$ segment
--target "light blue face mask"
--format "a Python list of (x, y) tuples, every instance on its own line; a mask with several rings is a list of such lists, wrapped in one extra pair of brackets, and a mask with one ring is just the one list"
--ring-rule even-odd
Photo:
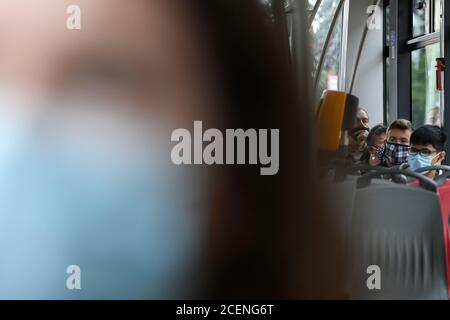
[(413, 154), (410, 153), (408, 157), (408, 163), (410, 167), (410, 169), (414, 171), (418, 169), (427, 167), (432, 166), (432, 162), (433, 160), (436, 156), (433, 157), (432, 155), (426, 156), (419, 154), (421, 153)]
[[(11, 117), (0, 115), (0, 299), (145, 299), (190, 298), (189, 284), (196, 283), (194, 265), (200, 252), (202, 221), (202, 193), (200, 178), (170, 164), (170, 153), (162, 146), (165, 141), (170, 144), (169, 134), (163, 142), (161, 131), (121, 120), (121, 116), (117, 116), (89, 111), (80, 116), (81, 122), (77, 120), (76, 112), (67, 117), (46, 116), (40, 124), (20, 127), (18, 120), (11, 122)], [(65, 273), (70, 265), (79, 265), (81, 290), (68, 290), (66, 283), (71, 274)], [(16, 102), (3, 100), (0, 95), (0, 108), (23, 108)], [(112, 140), (109, 130), (110, 126), (117, 135)], [(132, 140), (134, 130), (142, 137)]]

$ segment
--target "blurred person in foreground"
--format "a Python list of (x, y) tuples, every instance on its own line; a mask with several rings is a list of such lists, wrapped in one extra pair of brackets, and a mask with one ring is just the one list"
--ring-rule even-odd
[[(333, 258), (335, 241), (326, 241), (334, 230), (320, 209), (316, 183), (311, 115), (305, 83), (308, 74), (306, 56), (297, 60), (302, 76), (296, 77), (287, 42), (282, 41), (285, 24), (263, 14), (259, 1), (200, 0), (184, 1), (130, 0), (63, 1), (59, 0), (2, 0), (0, 4), (0, 260), (0, 299), (149, 299), (182, 298), (292, 298), (329, 296), (334, 289), (332, 282), (337, 272), (329, 272), (326, 261), (337, 263), (338, 257)], [(193, 120), (202, 120), (205, 128), (280, 129), (280, 172), (273, 177), (260, 176), (258, 166), (176, 166), (170, 161), (171, 133), (178, 128), (192, 128)], [(66, 28), (66, 7), (74, 4), (81, 7), (82, 30), (71, 31)], [(81, 267), (81, 290), (67, 290), (68, 266)], [(317, 237), (322, 243), (306, 240)], [(318, 229), (328, 237), (318, 236)]]

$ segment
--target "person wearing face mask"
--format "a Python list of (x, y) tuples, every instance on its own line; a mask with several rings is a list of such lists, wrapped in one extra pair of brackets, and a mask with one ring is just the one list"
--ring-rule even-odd
[[(411, 170), (418, 170), (416, 169), (442, 164), (446, 157), (445, 147), (446, 147), (447, 138), (445, 132), (440, 127), (431, 125), (426, 125), (417, 129), (411, 136), (411, 146), (408, 158), (408, 162)], [(438, 171), (430, 171), (425, 173), (426, 177), (433, 178), (438, 174)]]
[(387, 126), (380, 124), (371, 129), (367, 138), (367, 142), (368, 146), (367, 150), (364, 154), (361, 159), (364, 164), (368, 164), (372, 166), (377, 166), (382, 165), (383, 157), (385, 152), (386, 146), (385, 148)]
[[(312, 143), (298, 149), (296, 137), (308, 141), (312, 134), (309, 124), (313, 116), (307, 87), (306, 42), (299, 44), (296, 56), (301, 75), (294, 74), (289, 50), (258, 0), (126, 1), (116, 0), (76, 1), (88, 15), (88, 32), (67, 32), (62, 16), (71, 2), (66, 0), (0, 1), (0, 30), (8, 30), (8, 37), (1, 37), (0, 78), (0, 299), (239, 299), (317, 298), (316, 291), (326, 299), (341, 294), (337, 275), (343, 246), (332, 218), (336, 210), (322, 210), (327, 194), (318, 189), (314, 158), (304, 156), (314, 152)], [(190, 127), (194, 120), (203, 120), (208, 128), (230, 129), (247, 128), (280, 128), (280, 157), (285, 160), (279, 174), (269, 179), (259, 175), (259, 169), (252, 166), (177, 166), (170, 161), (171, 134), (175, 129)], [(79, 266), (79, 289), (72, 287), (70, 270), (69, 266)], [(328, 261), (335, 261), (334, 271), (330, 274)], [(298, 38), (306, 39), (307, 30), (303, 30)], [(284, 14), (282, 1), (277, 9)]]
[(367, 140), (370, 128), (369, 127), (369, 116), (367, 111), (363, 108), (359, 108), (357, 114), (355, 123), (353, 127), (349, 132), (349, 160), (355, 163), (362, 161), (367, 148)]
[(386, 148), (385, 153), (383, 159), (384, 165), (388, 167), (399, 166), (407, 162), (408, 158), (410, 143), (411, 134), (412, 134), (414, 130), (410, 121), (403, 119), (398, 119), (391, 124), (388, 129), (387, 134)]

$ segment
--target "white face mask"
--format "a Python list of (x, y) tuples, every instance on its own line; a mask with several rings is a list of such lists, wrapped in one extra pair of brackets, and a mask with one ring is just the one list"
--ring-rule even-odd
[[(146, 121), (124, 114), (121, 108), (94, 106), (82, 103), (59, 104), (55, 109), (51, 102), (32, 107), (30, 102), (0, 93), (0, 299), (141, 299), (186, 298), (181, 279), (196, 281), (185, 274), (200, 253), (201, 235), (203, 228), (203, 203), (206, 187), (196, 174), (174, 166), (170, 160), (170, 136), (164, 126), (150, 124)], [(81, 290), (70, 290), (66, 288), (67, 268), (72, 264), (81, 268)], [(40, 116), (26, 118), (30, 111), (40, 109)]]
[(409, 166), (410, 164), (410, 169), (414, 171), (415, 170), (422, 168), (429, 167), (433, 165), (433, 161), (441, 154), (439, 153), (434, 156), (430, 155), (428, 156), (424, 156), (419, 153), (415, 154), (409, 154), (408, 161)]

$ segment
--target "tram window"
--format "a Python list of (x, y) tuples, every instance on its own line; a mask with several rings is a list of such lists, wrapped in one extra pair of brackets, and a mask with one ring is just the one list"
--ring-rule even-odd
[(336, 27), (334, 31), (328, 48), (326, 53), (322, 72), (321, 72), (317, 93), (320, 96), (325, 89), (332, 90), (338, 90), (338, 87), (335, 86), (338, 85), (339, 79), (335, 82), (331, 79), (338, 77), (340, 70), (341, 45), (342, 31), (342, 14), (338, 19)]
[(313, 10), (314, 7), (317, 1), (318, 0), (308, 0), (307, 9), (309, 10)]
[[(332, 20), (337, 8), (339, 0), (322, 0), (322, 1), (311, 26), (310, 32), (312, 36), (312, 52), (314, 59), (314, 66), (313, 71), (315, 72), (320, 59), (320, 57), (323, 51), (326, 38), (331, 25)], [(341, 38), (335, 39), (330, 40), (333, 42), (339, 42)], [(330, 46), (333, 46), (333, 43), (330, 43)], [(339, 23), (336, 27), (337, 30)]]
[(436, 59), (440, 54), (440, 43), (436, 43), (411, 52), (411, 70), (412, 102), (412, 121), (415, 128), (426, 124), (441, 125), (441, 121), (440, 117), (441, 113), (441, 106), (440, 93), (436, 88), (436, 71), (435, 67), (436, 63)]
[(441, 0), (435, 0), (434, 3), (434, 31), (440, 31), (441, 29), (442, 10)]
[(430, 16), (430, 9), (429, 0), (412, 0), (413, 27), (413, 37), (417, 37), (426, 34), (430, 32), (429, 28), (430, 24), (429, 22)]
[[(336, 90), (338, 88), (335, 88), (336, 83), (335, 79), (339, 74), (341, 55), (342, 31), (343, 20), (341, 11), (332, 34), (325, 57), (316, 92), (316, 98), (320, 97), (323, 91), (328, 88), (330, 84), (334, 84), (331, 87)], [(312, 53), (314, 58), (313, 73), (316, 73), (320, 58), (324, 49), (325, 41), (330, 28), (333, 17), (335, 15), (339, 1), (337, 0), (322, 0), (319, 8), (311, 27), (310, 32), (312, 40)], [(337, 82), (339, 82), (338, 77)]]

